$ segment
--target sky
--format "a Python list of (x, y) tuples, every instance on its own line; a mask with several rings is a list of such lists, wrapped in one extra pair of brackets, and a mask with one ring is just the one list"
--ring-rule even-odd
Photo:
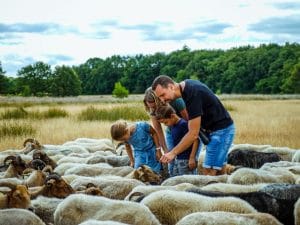
[(61, 65), (79, 65), (86, 62), (89, 58), (98, 57), (104, 59), (113, 55), (132, 56), (139, 54), (147, 55), (159, 52), (169, 53), (181, 49), (186, 46), (192, 50), (209, 49), (227, 49), (246, 45), (257, 46), (261, 44), (275, 43), (279, 44), (300, 42), (300, 0), (163, 0), (0, 0), (0, 62), (7, 76), (15, 76), (22, 67), (41, 61), (52, 66)]

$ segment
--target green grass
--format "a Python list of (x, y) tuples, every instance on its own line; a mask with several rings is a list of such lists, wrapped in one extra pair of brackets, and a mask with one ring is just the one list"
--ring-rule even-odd
[(36, 129), (29, 123), (20, 123), (16, 121), (12, 121), (8, 122), (4, 122), (0, 124), (0, 137), (11, 136), (17, 137), (18, 136), (23, 136), (32, 135), (36, 133)]
[(145, 111), (146, 110), (142, 107), (138, 107), (140, 108), (125, 106), (121, 107), (117, 107), (109, 109), (96, 109), (95, 107), (91, 106), (84, 110), (79, 114), (78, 119), (84, 121), (88, 120), (89, 121), (98, 120), (115, 121), (121, 119), (134, 121), (135, 120), (149, 120), (149, 117)]

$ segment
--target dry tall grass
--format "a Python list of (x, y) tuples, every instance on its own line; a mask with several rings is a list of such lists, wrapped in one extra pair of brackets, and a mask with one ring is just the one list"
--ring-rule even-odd
[[(234, 143), (269, 144), (275, 146), (285, 146), (298, 149), (300, 148), (300, 100), (295, 99), (292, 100), (222, 100), (228, 109), (229, 108), (236, 125), (236, 135)], [(24, 119), (19, 121), (21, 123), (30, 123), (37, 130), (35, 137), (43, 144), (61, 144), (67, 141), (73, 140), (80, 137), (97, 138), (110, 138), (109, 130), (112, 122), (102, 121), (77, 121), (77, 116), (81, 111), (86, 109), (90, 105), (99, 108), (116, 107), (123, 103), (93, 103), (89, 104), (83, 103), (68, 103), (59, 105), (59, 108), (66, 110), (70, 116), (65, 118), (37, 120)], [(21, 136), (19, 137), (0, 137), (0, 150), (13, 149), (21, 149), (24, 139), (29, 137)], [(26, 107), (26, 110), (38, 110), (43, 111), (55, 106), (44, 104)], [(125, 104), (133, 107), (143, 107), (141, 101), (126, 103)], [(11, 106), (1, 106), (0, 112)]]

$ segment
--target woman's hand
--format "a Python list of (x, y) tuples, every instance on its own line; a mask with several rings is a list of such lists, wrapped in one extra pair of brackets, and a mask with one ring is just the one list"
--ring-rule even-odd
[(172, 161), (176, 156), (176, 154), (172, 151), (169, 152), (161, 156), (163, 157), (160, 158), (160, 162), (164, 163), (168, 163)]
[(134, 161), (131, 161), (130, 163), (130, 167), (134, 167)]
[(188, 164), (189, 169), (192, 170), (196, 169), (197, 168), (197, 164), (195, 159), (191, 158), (190, 157)]

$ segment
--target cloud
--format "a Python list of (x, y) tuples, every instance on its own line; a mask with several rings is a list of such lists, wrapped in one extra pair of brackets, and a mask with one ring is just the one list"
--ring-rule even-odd
[(132, 25), (120, 26), (120, 28), (128, 30), (134, 30), (142, 32), (143, 36), (144, 36), (144, 40), (153, 41), (164, 41), (168, 40), (173, 41), (182, 41), (191, 39), (202, 40), (209, 35), (214, 35), (223, 33), (224, 29), (232, 26), (226, 23), (223, 23), (215, 21), (205, 21), (198, 24), (196, 24), (181, 30), (175, 27), (172, 23), (168, 23), (158, 22), (154, 24), (140, 24)]
[(31, 23), (33, 24), (27, 23), (16, 23), (10, 24), (0, 23), (0, 33), (4, 34), (7, 33), (30, 33), (47, 34), (51, 34), (72, 33), (78, 33), (77, 29), (73, 27), (66, 27), (58, 24), (52, 23)]
[(51, 65), (55, 65), (59, 63), (65, 62), (69, 62), (73, 60), (74, 60), (74, 58), (70, 56), (66, 55), (58, 54), (48, 54), (47, 56), (46, 54), (47, 60), (48, 58), (47, 63)]
[(300, 14), (294, 14), (296, 15), (291, 15), (283, 17), (272, 17), (264, 19), (259, 22), (254, 24), (250, 24), (248, 27), (250, 31), (253, 31), (261, 33), (272, 34), (276, 35), (281, 34), (297, 35), (296, 36), (300, 35)]
[(300, 2), (279, 2), (271, 4), (276, 8), (278, 9), (289, 10), (293, 10), (300, 9)]

